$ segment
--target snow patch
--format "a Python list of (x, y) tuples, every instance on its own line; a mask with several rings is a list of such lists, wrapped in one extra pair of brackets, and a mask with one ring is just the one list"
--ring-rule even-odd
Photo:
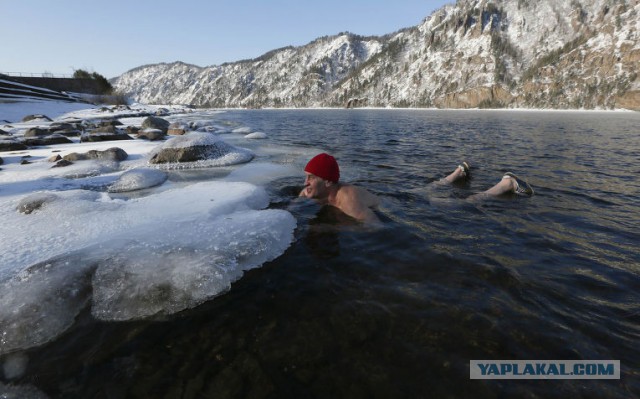
[(168, 177), (167, 173), (157, 169), (141, 168), (135, 168), (137, 169), (130, 170), (122, 174), (119, 179), (109, 186), (108, 191), (112, 193), (134, 191), (157, 186), (165, 182)]

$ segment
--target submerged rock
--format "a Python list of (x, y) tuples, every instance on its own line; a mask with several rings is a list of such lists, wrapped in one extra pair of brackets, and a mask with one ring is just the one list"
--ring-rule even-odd
[(16, 209), (19, 213), (29, 214), (36, 210), (40, 209), (45, 203), (53, 202), (59, 198), (58, 196), (53, 194), (47, 193), (35, 193), (26, 197), (20, 201)]
[[(21, 377), (24, 373), (28, 365), (29, 359), (24, 353), (13, 353), (4, 358), (3, 367), (5, 378), (10, 379), (15, 379)], [(1, 398), (5, 399), (6, 395)]]
[(67, 255), (41, 262), (29, 267), (13, 277), (0, 283), (0, 301), (3, 305), (0, 309), (0, 355), (44, 344), (68, 329), (73, 323), (77, 314), (88, 304), (91, 296), (91, 277), (97, 264), (86, 254)]
[(30, 385), (16, 385), (12, 384), (6, 385), (0, 382), (0, 393), (2, 393), (2, 398), (5, 399), (50, 399), (46, 394), (34, 387)]

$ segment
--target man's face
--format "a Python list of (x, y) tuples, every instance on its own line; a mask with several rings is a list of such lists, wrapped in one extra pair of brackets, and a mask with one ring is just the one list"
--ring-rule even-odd
[(319, 177), (310, 173), (305, 172), (306, 177), (304, 186), (303, 191), (303, 195), (308, 198), (312, 198), (314, 199), (321, 200), (325, 199), (328, 195), (327, 185), (327, 181), (326, 181)]

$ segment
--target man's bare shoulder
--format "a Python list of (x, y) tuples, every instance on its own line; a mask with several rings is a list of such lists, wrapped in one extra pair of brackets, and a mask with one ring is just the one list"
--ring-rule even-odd
[(370, 192), (364, 188), (360, 187), (350, 184), (342, 184), (338, 190), (336, 198), (339, 203), (345, 203), (343, 202), (354, 203), (366, 207), (374, 207), (378, 206), (379, 202), (378, 197)]

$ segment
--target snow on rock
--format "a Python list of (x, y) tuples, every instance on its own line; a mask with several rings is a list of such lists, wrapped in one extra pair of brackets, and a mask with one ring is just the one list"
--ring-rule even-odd
[(63, 177), (66, 179), (79, 179), (89, 177), (98, 176), (114, 172), (118, 170), (119, 166), (118, 162), (106, 161), (90, 161), (88, 162), (84, 161), (82, 162), (78, 162), (62, 168), (56, 168), (56, 172), (51, 172), (51, 175), (58, 175)]
[(157, 186), (163, 183), (167, 180), (168, 176), (166, 172), (157, 169), (141, 168), (136, 168), (123, 173), (120, 178), (108, 187), (108, 191), (113, 193), (134, 191)]
[(248, 162), (255, 156), (252, 152), (246, 149), (235, 147), (225, 142), (215, 135), (210, 133), (191, 132), (182, 136), (176, 136), (156, 148), (152, 153), (149, 162), (153, 164), (197, 162), (197, 167), (212, 166), (225, 166), (239, 164)]

